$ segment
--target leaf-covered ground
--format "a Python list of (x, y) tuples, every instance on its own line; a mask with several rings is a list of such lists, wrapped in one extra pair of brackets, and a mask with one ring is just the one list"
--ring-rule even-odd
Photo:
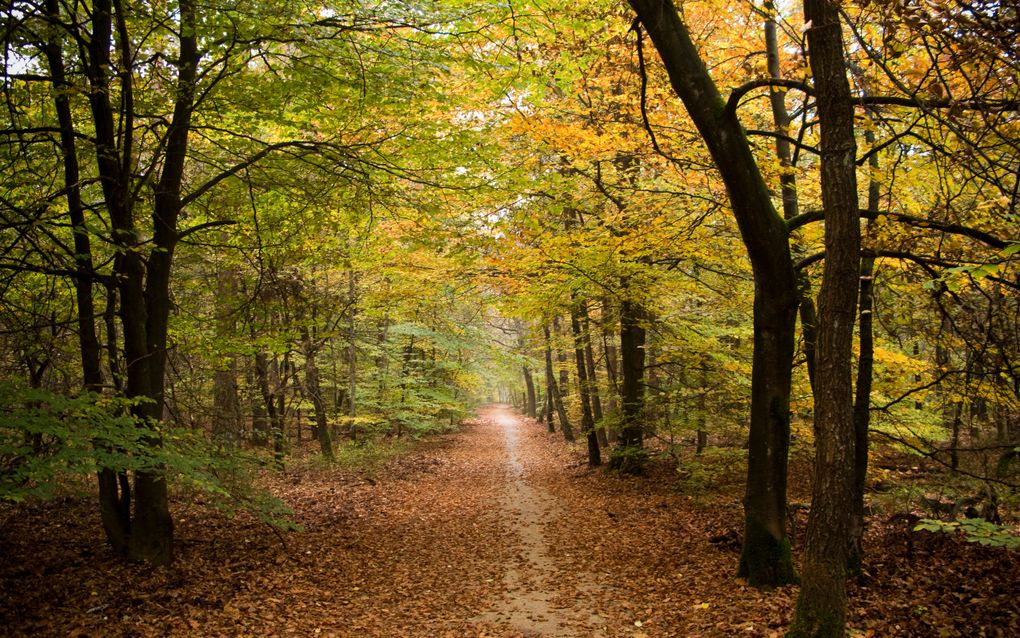
[[(739, 547), (731, 532), (741, 530), (740, 481), (714, 478), (710, 491), (683, 489), (671, 467), (662, 466), (639, 478), (587, 470), (580, 448), (570, 448), (542, 426), (492, 407), (454, 434), (439, 438), (367, 475), (337, 470), (307, 470), (271, 479), (271, 488), (293, 506), (305, 531), (284, 534), (282, 541), (263, 525), (242, 517), (226, 521), (198, 502), (175, 506), (179, 558), (171, 570), (121, 564), (106, 550), (92, 504), (84, 498), (0, 509), (0, 634), (16, 636), (578, 636), (630, 637), (685, 636), (780, 636), (791, 616), (796, 587), (763, 593), (734, 579)], [(968, 545), (951, 537), (908, 533), (904, 522), (875, 520), (868, 535), (867, 578), (851, 585), (853, 629), (860, 636), (1020, 636), (1020, 561), (1015, 554)]]

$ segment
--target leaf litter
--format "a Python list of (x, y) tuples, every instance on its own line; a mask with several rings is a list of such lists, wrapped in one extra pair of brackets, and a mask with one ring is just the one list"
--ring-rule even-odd
[[(331, 467), (265, 477), (269, 488), (293, 507), (303, 531), (284, 533), (282, 542), (262, 524), (243, 515), (227, 520), (199, 502), (175, 502), (177, 561), (164, 570), (123, 563), (106, 548), (93, 503), (81, 497), (3, 507), (0, 512), (0, 627), (10, 636), (331, 636), (523, 638), (535, 636), (608, 638), (781, 636), (792, 614), (797, 587), (762, 592), (735, 578), (742, 516), (740, 480), (688, 494), (669, 463), (654, 464), (644, 476), (624, 476), (582, 467), (583, 450), (504, 408), (488, 408), (453, 434), (438, 437), (380, 468), (369, 478)], [(869, 529), (864, 579), (850, 583), (852, 636), (1020, 636), (1018, 555), (978, 546), (947, 536), (912, 532), (899, 522), (876, 520)], [(807, 490), (794, 479), (793, 492)]]

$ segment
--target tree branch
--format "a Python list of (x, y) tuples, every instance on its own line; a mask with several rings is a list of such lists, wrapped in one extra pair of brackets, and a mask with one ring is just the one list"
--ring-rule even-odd
[(810, 97), (814, 94), (813, 88), (802, 81), (783, 79), (764, 78), (748, 82), (736, 88), (731, 92), (726, 104), (724, 113), (726, 117), (735, 116), (739, 102), (746, 94), (755, 89), (765, 87), (774, 87), (800, 90)]
[(785, 141), (801, 150), (805, 150), (815, 155), (820, 155), (820, 150), (813, 146), (805, 144), (799, 139), (774, 131), (761, 130), (755, 129), (746, 129), (745, 132), (748, 136), (754, 135), (774, 138)]
[(178, 241), (182, 240), (192, 234), (213, 228), (223, 226), (233, 225), (237, 223), (235, 220), (216, 220), (195, 225), (180, 232), (177, 236)]
[[(884, 216), (907, 225), (920, 228), (928, 228), (947, 233), (965, 236), (983, 243), (992, 248), (1001, 250), (1006, 248), (1010, 243), (984, 231), (957, 224), (927, 219), (901, 213), (872, 211), (861, 209), (858, 213), (862, 219), (874, 220)], [(805, 212), (786, 221), (787, 229), (791, 232), (810, 223), (824, 220), (826, 213), (822, 210)]]

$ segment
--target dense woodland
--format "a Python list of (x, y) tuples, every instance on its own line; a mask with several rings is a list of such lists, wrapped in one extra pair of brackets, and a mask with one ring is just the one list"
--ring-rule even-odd
[[(200, 498), (227, 516), (253, 516), (288, 535), (300, 517), (269, 486), (297, 468), (326, 470), (345, 459), (453, 430), (482, 402), (509, 401), (564, 439), (587, 465), (711, 491), (714, 478), (737, 467), (744, 478), (737, 578), (764, 591), (798, 582), (799, 599), (786, 629), (791, 636), (846, 636), (848, 579), (871, 576), (866, 531), (881, 521), (906, 520), (902, 535), (937, 534), (1013, 556), (1020, 505), (1020, 13), (1009, 3), (978, 0), (809, 0), (799, 3), (720, 0), (362, 2), (13, 0), (2, 9), (4, 120), (0, 130), (0, 494), (7, 521), (51, 498), (86, 498), (113, 555), (149, 566), (175, 562), (174, 504)], [(807, 533), (791, 552), (791, 525), (803, 507)], [(792, 484), (810, 485), (799, 503), (787, 493)]]

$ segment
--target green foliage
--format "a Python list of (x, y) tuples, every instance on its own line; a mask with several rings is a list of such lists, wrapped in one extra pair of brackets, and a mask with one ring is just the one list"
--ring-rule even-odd
[(132, 402), (124, 399), (112, 399), (87, 393), (74, 397), (68, 397), (42, 390), (20, 388), (8, 383), (0, 383), (0, 500), (19, 502), (29, 498), (46, 498), (52, 496), (62, 476), (91, 474), (103, 467), (124, 471), (154, 468), (157, 461), (147, 450), (146, 437), (150, 432), (138, 426), (129, 412)]
[(362, 470), (372, 472), (388, 460), (408, 452), (413, 444), (412, 440), (404, 439), (385, 439), (375, 438), (359, 442), (348, 442), (337, 447), (335, 451), (335, 464), (342, 468), (352, 470)]
[(230, 517), (242, 510), (279, 529), (294, 529), (290, 510), (278, 499), (254, 486), (254, 474), (261, 465), (259, 457), (233, 448), (226, 450), (208, 441), (202, 432), (161, 426), (147, 427), (129, 412), (138, 401), (86, 393), (70, 397), (43, 390), (19, 388), (9, 383), (0, 383), (0, 466), (0, 500), (16, 502), (52, 497), (66, 478), (90, 476), (105, 468), (119, 472), (164, 471), (179, 489), (198, 491), (208, 496), (216, 508)]
[(618, 446), (613, 449), (608, 464), (609, 469), (618, 471), (627, 474), (639, 474), (643, 472), (649, 457), (648, 450), (642, 447), (626, 447)]
[(293, 511), (278, 498), (269, 492), (256, 486), (256, 474), (265, 464), (262, 457), (233, 447), (223, 448), (208, 440), (202, 431), (171, 429), (165, 434), (163, 447), (155, 453), (149, 452), (150, 456), (159, 458), (169, 477), (179, 490), (203, 493), (219, 512), (230, 518), (242, 511), (279, 530), (288, 531), (302, 529), (292, 519)]
[(695, 494), (699, 494), (708, 491), (725, 484), (733, 477), (741, 477), (746, 459), (746, 451), (739, 448), (717, 447), (707, 447), (700, 456), (682, 457), (677, 462), (677, 472), (685, 490)]
[(964, 538), (969, 542), (991, 547), (999, 547), (1011, 550), (1020, 549), (1020, 538), (1012, 527), (1005, 526), (993, 523), (980, 518), (963, 518), (953, 521), (943, 521), (935, 519), (923, 519), (914, 527), (914, 531), (926, 531), (936, 533), (963, 534)]

